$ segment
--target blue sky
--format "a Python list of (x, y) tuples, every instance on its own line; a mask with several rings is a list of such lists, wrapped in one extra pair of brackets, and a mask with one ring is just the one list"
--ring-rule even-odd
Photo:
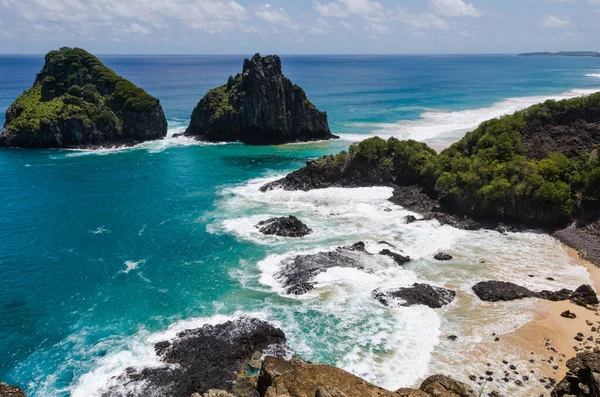
[(529, 51), (600, 50), (599, 40), (600, 0), (285, 0), (58, 0), (0, 0), (0, 53), (43, 53), (62, 46), (79, 46), (96, 53), (159, 54), (248, 54), (256, 52), (288, 54), (447, 53), (511, 53)]

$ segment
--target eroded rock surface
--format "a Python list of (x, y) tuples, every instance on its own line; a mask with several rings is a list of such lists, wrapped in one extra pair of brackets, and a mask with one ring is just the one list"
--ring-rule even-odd
[(439, 287), (432, 286), (425, 284), (416, 283), (411, 287), (404, 287), (390, 290), (382, 289), (374, 290), (373, 297), (385, 306), (402, 306), (425, 305), (431, 308), (440, 308), (452, 302), (457, 294), (454, 291)]
[(575, 291), (564, 289), (556, 291), (551, 291), (545, 290), (537, 292), (510, 282), (496, 281), (487, 281), (476, 284), (473, 288), (474, 293), (482, 300), (490, 302), (507, 301), (517, 300), (527, 298), (536, 298), (557, 301), (572, 300), (572, 302), (581, 306), (592, 305), (598, 304), (598, 299), (595, 292), (591, 286), (587, 285), (582, 285)]
[(18, 387), (14, 386), (8, 386), (10, 385), (4, 383), (0, 383), (0, 397), (27, 397), (23, 391), (23, 390)]
[(273, 218), (259, 222), (256, 226), (261, 233), (267, 235), (275, 235), (283, 237), (303, 237), (311, 233), (313, 231), (309, 227), (294, 216), (287, 217)]

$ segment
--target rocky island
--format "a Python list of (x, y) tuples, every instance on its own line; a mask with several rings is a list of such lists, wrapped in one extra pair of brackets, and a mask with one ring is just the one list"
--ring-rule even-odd
[(0, 136), (0, 147), (45, 148), (93, 148), (120, 145), (130, 145), (146, 141), (164, 138), (167, 132), (167, 122), (161, 106), (158, 100), (108, 68), (96, 57), (82, 49), (65, 47), (48, 53), (45, 57), (45, 64), (35, 80), (33, 87), (23, 92), (7, 110), (5, 123)]
[(185, 136), (192, 136), (205, 141), (216, 142), (233, 142), (238, 141), (249, 144), (260, 145), (332, 139), (337, 137), (330, 132), (326, 113), (319, 111), (313, 103), (308, 100), (304, 91), (301, 87), (293, 83), (283, 75), (280, 58), (274, 55), (263, 57), (257, 54), (251, 59), (245, 59), (242, 73), (230, 78), (227, 84), (210, 90), (193, 111), (190, 124), (185, 132)]

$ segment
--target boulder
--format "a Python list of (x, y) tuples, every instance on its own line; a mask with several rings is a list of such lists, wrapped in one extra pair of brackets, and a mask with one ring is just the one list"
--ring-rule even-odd
[(600, 396), (599, 384), (600, 372), (600, 353), (587, 352), (578, 354), (575, 358), (568, 360), (566, 364), (569, 370), (563, 380), (558, 383), (550, 395), (553, 397), (596, 397)]
[(388, 290), (384, 290), (380, 289), (373, 291), (373, 297), (385, 306), (402, 306), (425, 305), (431, 308), (440, 308), (452, 302), (457, 294), (454, 291), (439, 287), (436, 287), (425, 284), (414, 283), (412, 287), (405, 287)]
[(326, 113), (320, 111), (307, 98), (303, 89), (293, 83), (283, 75), (280, 58), (274, 55), (263, 57), (257, 54), (251, 59), (245, 59), (242, 73), (230, 78), (227, 84), (211, 90), (200, 101), (192, 113), (190, 124), (184, 134), (212, 142), (233, 142), (238, 141), (250, 144), (279, 144), (293, 142), (332, 139), (337, 137), (330, 132)]
[(10, 385), (4, 383), (0, 383), (0, 397), (27, 397), (23, 391), (23, 390), (18, 387), (14, 386), (8, 386)]
[(475, 392), (466, 384), (442, 375), (435, 375), (426, 379), (419, 388), (433, 397), (475, 397)]
[(239, 397), (255, 397), (257, 393), (250, 375), (253, 370), (252, 362), (266, 353), (283, 357), (288, 354), (285, 335), (281, 330), (257, 319), (243, 318), (217, 325), (207, 325), (199, 329), (187, 330), (178, 334), (174, 340), (161, 342), (155, 345), (156, 354), (165, 366), (139, 369), (131, 367), (122, 375), (113, 380), (119, 386), (111, 386), (102, 397), (124, 397), (122, 385), (129, 385), (126, 397), (142, 397), (150, 395), (161, 395), (173, 397), (189, 397), (194, 393), (202, 394), (207, 393), (211, 397), (224, 396), (223, 392), (231, 393)]
[(294, 216), (290, 216), (288, 217), (272, 218), (265, 221), (260, 221), (256, 227), (261, 233), (267, 235), (275, 235), (283, 237), (303, 237), (311, 233), (313, 231), (309, 227)]
[(257, 382), (257, 389), (261, 397), (370, 397), (431, 397), (422, 391), (411, 389), (404, 389), (395, 393), (378, 387), (345, 371), (328, 365), (312, 364), (295, 357), (289, 361), (284, 360), (274, 357), (265, 357)]
[(442, 261), (448, 261), (453, 259), (454, 258), (450, 255), (446, 253), (440, 252), (441, 253), (437, 253), (434, 257), (435, 260)]
[(593, 306), (599, 303), (597, 295), (593, 288), (589, 285), (582, 285), (576, 289), (573, 293), (570, 298), (572, 302), (580, 306), (586, 307), (587, 306)]
[(570, 319), (575, 319), (577, 317), (575, 313), (574, 313), (569, 310), (568, 310), (561, 313), (561, 317), (567, 318)]
[(7, 110), (5, 123), (0, 136), (0, 147), (51, 148), (95, 148), (104, 146), (127, 145), (164, 138), (167, 133), (167, 122), (161, 106), (158, 100), (108, 68), (96, 57), (79, 48), (62, 48), (58, 50), (49, 52), (45, 57), (45, 64), (37, 76), (33, 86), (21, 94)]

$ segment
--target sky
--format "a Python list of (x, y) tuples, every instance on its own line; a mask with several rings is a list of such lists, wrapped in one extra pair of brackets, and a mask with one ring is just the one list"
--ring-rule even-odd
[(39, 54), (64, 46), (77, 46), (99, 54), (249, 54), (257, 52), (287, 54), (422, 54), (515, 53), (532, 51), (587, 50), (600, 51), (600, 0), (318, 0), (133, 0), (0, 0), (0, 54)]

